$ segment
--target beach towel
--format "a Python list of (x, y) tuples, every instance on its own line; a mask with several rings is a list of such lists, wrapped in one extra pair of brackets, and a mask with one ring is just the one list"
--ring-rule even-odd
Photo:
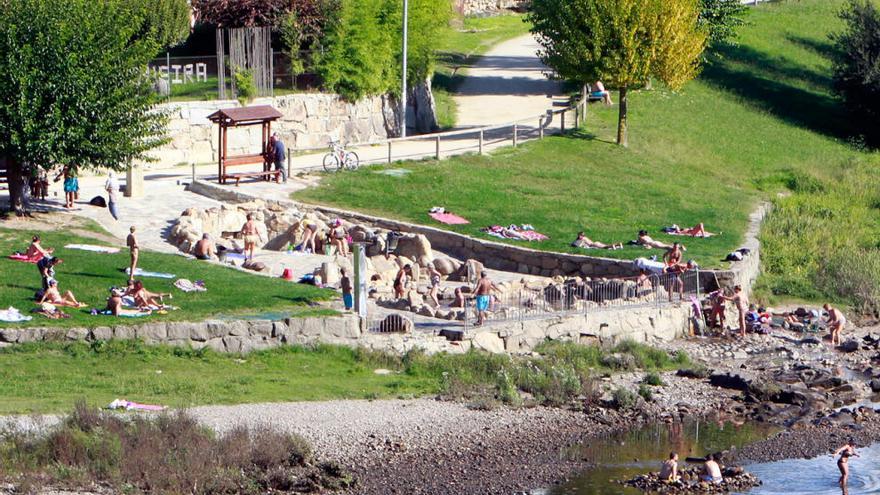
[(181, 290), (185, 292), (203, 292), (207, 291), (203, 281), (196, 281), (195, 283), (187, 279), (179, 279), (174, 282), (174, 286)]
[(521, 226), (513, 225), (506, 227), (494, 225), (480, 230), (489, 235), (505, 239), (532, 241), (542, 241), (548, 239), (546, 235), (536, 232), (531, 225), (523, 225)]
[(119, 409), (147, 411), (161, 411), (167, 408), (165, 406), (157, 405), (142, 404), (122, 399), (116, 399), (109, 404), (106, 409), (113, 409), (111, 410)]
[(100, 253), (111, 254), (117, 253), (121, 250), (118, 248), (103, 246), (84, 244), (68, 244), (63, 247), (68, 249), (72, 249), (88, 251)]
[(38, 253), (35, 257), (30, 258), (23, 254), (19, 253), (16, 253), (9, 256), (8, 255), (8, 259), (16, 261), (24, 262), (29, 263), (36, 263), (42, 259), (43, 255)]
[[(136, 267), (134, 276), (168, 279), (174, 279), (176, 275), (167, 273), (146, 271)], [(130, 268), (125, 268), (124, 272), (130, 275)]]
[(224, 257), (228, 260), (242, 260), (242, 261), (246, 260), (246, 255), (242, 253), (227, 252), (226, 256)]
[[(151, 315), (151, 311), (142, 311), (135, 309), (121, 309), (117, 312), (119, 317), (125, 317), (130, 318), (147, 316)], [(97, 312), (96, 315), (109, 316), (113, 316), (112, 311), (108, 310), (102, 310), (104, 311)]]
[(456, 225), (469, 224), (470, 222), (462, 217), (459, 216), (452, 213), (442, 212), (435, 212), (429, 214), (432, 218), (441, 223), (452, 225)]
[(664, 273), (666, 267), (664, 263), (659, 261), (654, 260), (650, 260), (646, 258), (636, 258), (633, 262), (636, 267), (641, 270), (645, 270), (652, 273), (659, 274)]
[(13, 307), (9, 307), (8, 309), (4, 310), (0, 310), (0, 321), (11, 323), (15, 323), (19, 322), (30, 321), (32, 317), (21, 314), (19, 310)]

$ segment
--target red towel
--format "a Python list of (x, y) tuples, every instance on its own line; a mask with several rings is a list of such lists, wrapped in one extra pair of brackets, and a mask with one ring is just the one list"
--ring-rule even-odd
[(430, 216), (439, 222), (446, 224), (452, 225), (456, 225), (469, 224), (469, 221), (457, 215), (450, 213), (430, 213)]
[(37, 263), (43, 256), (38, 254), (38, 255), (32, 258), (28, 258), (26, 255), (20, 254), (13, 254), (7, 258), (11, 260), (24, 262), (31, 263)]

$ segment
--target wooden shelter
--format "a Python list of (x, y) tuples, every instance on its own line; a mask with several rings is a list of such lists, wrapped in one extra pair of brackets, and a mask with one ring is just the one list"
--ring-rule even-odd
[[(234, 179), (237, 185), (242, 178), (251, 177), (263, 177), (269, 181), (273, 176), (278, 183), (281, 174), (279, 170), (273, 170), (269, 152), (269, 139), (271, 135), (271, 126), (272, 122), (282, 117), (281, 113), (271, 106), (267, 105), (222, 109), (208, 116), (208, 119), (217, 124), (219, 129), (218, 181), (222, 184), (226, 183), (227, 179)], [(255, 154), (228, 156), (228, 133), (230, 128), (249, 126), (261, 125), (261, 153)], [(228, 167), (245, 165), (262, 164), (262, 170), (252, 172), (228, 173)]]

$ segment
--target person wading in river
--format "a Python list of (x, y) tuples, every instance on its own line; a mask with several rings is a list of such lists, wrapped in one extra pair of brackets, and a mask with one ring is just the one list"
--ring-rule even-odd
[(475, 324), (477, 327), (484, 323), (491, 300), (491, 293), (498, 290), (497, 286), (490, 280), (486, 272), (482, 272), (479, 280), (473, 292), (474, 292), (476, 300), (476, 310), (477, 320)]
[(849, 474), (848, 459), (850, 457), (859, 457), (855, 450), (854, 444), (852, 439), (849, 439), (846, 444), (835, 451), (834, 456), (839, 456), (837, 463), (838, 468), (841, 474), (839, 481), (840, 487), (845, 487), (847, 484)]

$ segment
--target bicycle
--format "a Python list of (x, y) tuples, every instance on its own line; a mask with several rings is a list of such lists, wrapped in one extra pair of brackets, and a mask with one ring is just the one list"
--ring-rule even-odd
[(330, 146), (331, 151), (324, 156), (323, 161), (323, 169), (327, 172), (333, 172), (344, 168), (350, 170), (356, 170), (359, 166), (359, 156), (354, 152), (345, 150), (344, 146), (335, 141), (331, 141)]

